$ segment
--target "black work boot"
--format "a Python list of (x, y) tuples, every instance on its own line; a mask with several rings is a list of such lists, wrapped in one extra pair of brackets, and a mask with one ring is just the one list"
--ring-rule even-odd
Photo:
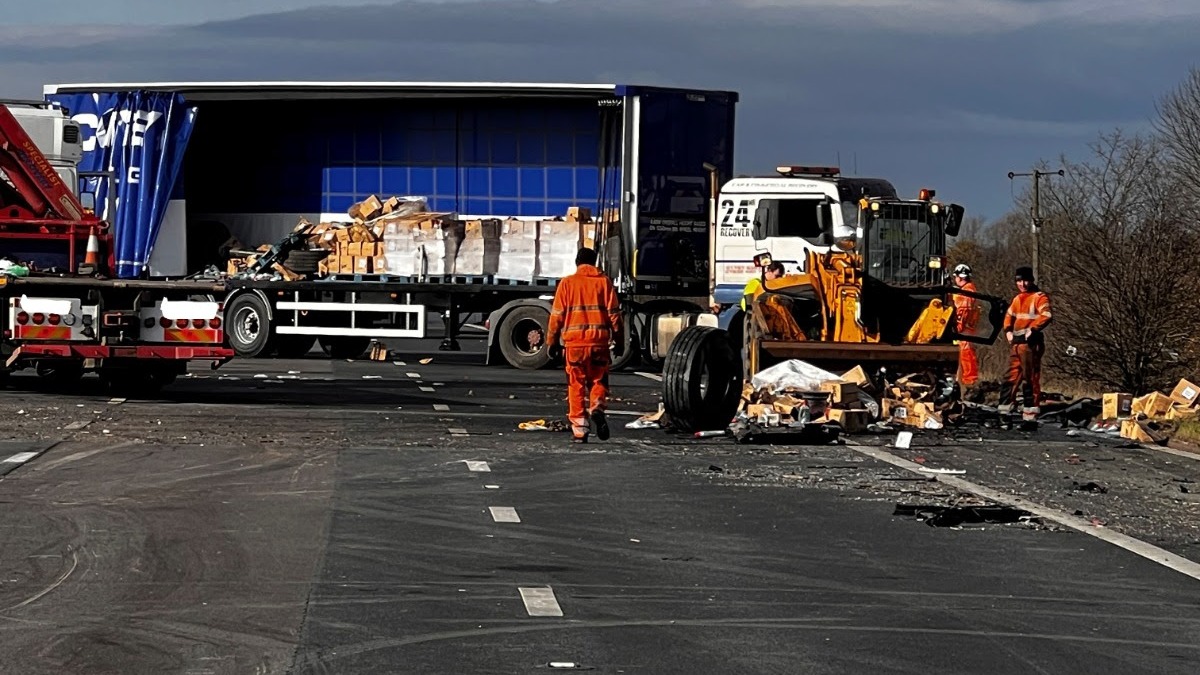
[(610, 430), (604, 410), (597, 410), (592, 412), (591, 419), (594, 424), (595, 432), (600, 441), (607, 441), (610, 437)]

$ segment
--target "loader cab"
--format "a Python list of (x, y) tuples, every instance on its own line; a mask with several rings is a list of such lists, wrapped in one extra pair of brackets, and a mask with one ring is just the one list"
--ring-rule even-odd
[(964, 213), (963, 207), (955, 204), (943, 204), (933, 200), (933, 190), (922, 190), (917, 200), (861, 199), (858, 206), (859, 227), (856, 233), (856, 242), (862, 256), (864, 275), (884, 284), (900, 287), (942, 287), (947, 280), (946, 256), (948, 236), (956, 236)]
[(823, 252), (855, 239), (859, 224), (859, 200), (863, 198), (896, 198), (895, 188), (887, 180), (841, 176), (837, 166), (777, 166), (777, 176), (735, 178), (721, 188), (716, 215), (715, 296), (718, 303), (724, 305), (737, 304), (747, 282), (759, 274), (753, 263), (754, 256), (769, 251), (788, 273), (804, 272), (809, 251)]

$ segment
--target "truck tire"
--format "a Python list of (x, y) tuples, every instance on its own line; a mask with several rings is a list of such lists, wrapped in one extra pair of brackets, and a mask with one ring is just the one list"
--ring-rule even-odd
[(623, 321), (622, 332), (618, 339), (624, 342), (624, 350), (621, 354), (611, 353), (612, 360), (610, 370), (617, 371), (629, 367), (637, 363), (640, 357), (640, 351), (638, 342), (630, 321)]
[(61, 392), (69, 390), (77, 386), (84, 373), (83, 362), (79, 360), (65, 359), (49, 359), (37, 363), (36, 370), (40, 383), (49, 390)]
[(686, 431), (718, 430), (726, 428), (736, 414), (742, 390), (742, 367), (725, 331), (707, 326), (692, 326), (679, 333), (673, 342), (663, 365), (664, 408), (677, 428)]
[(282, 264), (291, 271), (302, 274), (316, 274), (319, 270), (319, 262), (324, 259), (329, 255), (330, 251), (326, 249), (317, 249), (315, 250), (294, 250), (288, 253)]
[(548, 330), (549, 312), (542, 307), (534, 306), (522, 306), (516, 308), (504, 317), (497, 333), (500, 350), (506, 361), (514, 368), (525, 370), (534, 370), (546, 367), (551, 362), (545, 339)]
[(343, 336), (334, 336), (332, 337), (320, 337), (321, 348), (332, 358), (337, 359), (359, 359), (370, 346), (371, 339), (367, 337)]
[(316, 342), (316, 337), (307, 335), (277, 335), (276, 340), (276, 354), (279, 358), (290, 359), (302, 358), (308, 354), (313, 348)]
[(230, 346), (238, 356), (246, 358), (256, 358), (270, 353), (275, 337), (267, 306), (260, 296), (255, 293), (245, 293), (234, 298), (226, 307), (225, 316), (226, 336)]

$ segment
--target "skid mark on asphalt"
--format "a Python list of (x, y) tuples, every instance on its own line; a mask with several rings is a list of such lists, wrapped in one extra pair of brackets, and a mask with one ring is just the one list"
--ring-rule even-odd
[(51, 592), (63, 583), (73, 574), (78, 565), (78, 557), (75, 551), (71, 551), (72, 559), (70, 567), (54, 582), (45, 589), (21, 602), (1, 610), (0, 612), (5, 612), (24, 607), (33, 603)]
[[(1022, 509), (1047, 520), (1099, 539), (1200, 581), (1200, 564), (1143, 541), (1091, 523), (1071, 514), (1012, 495), (1005, 494), (952, 475), (938, 475), (938, 481), (996, 502)], [(849, 443), (845, 446), (867, 456), (924, 476), (921, 465), (898, 456), (879, 448)]]

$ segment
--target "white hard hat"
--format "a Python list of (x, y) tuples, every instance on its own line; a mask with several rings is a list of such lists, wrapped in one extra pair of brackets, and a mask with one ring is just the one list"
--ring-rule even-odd
[(954, 275), (961, 277), (970, 277), (972, 273), (970, 266), (966, 264), (958, 264), (954, 269)]

